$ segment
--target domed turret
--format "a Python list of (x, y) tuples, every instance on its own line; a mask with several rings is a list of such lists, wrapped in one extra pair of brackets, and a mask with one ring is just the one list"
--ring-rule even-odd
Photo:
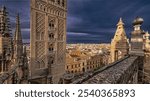
[(143, 18), (137, 17), (136, 17), (133, 22), (133, 25), (140, 25), (144, 22)]
[(144, 52), (143, 47), (144, 47), (143, 40), (144, 42), (143, 37), (144, 32), (141, 28), (142, 23), (144, 22), (143, 18), (137, 17), (138, 18), (134, 19), (133, 23), (134, 31), (131, 32), (131, 46), (130, 53), (131, 55), (144, 56)]

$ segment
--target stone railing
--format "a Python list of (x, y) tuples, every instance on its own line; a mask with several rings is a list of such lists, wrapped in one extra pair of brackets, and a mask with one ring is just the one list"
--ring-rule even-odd
[(127, 84), (132, 83), (130, 84), (134, 83), (134, 84), (138, 83), (142, 83), (143, 73), (142, 75), (143, 71), (143, 57), (137, 56), (128, 56), (111, 64), (103, 67), (98, 70), (93, 72), (94, 73), (90, 73), (86, 75), (81, 78), (77, 79), (78, 80), (73, 81), (73, 84)]

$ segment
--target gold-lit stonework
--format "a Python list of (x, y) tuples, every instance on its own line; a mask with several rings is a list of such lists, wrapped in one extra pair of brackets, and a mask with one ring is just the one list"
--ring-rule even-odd
[(66, 33), (66, 20), (67, 4), (67, 0), (31, 0), (31, 37), (30, 35), (31, 41), (30, 40), (31, 44), (31, 53), (30, 68), (31, 72), (30, 79), (31, 83), (59, 83), (62, 76), (63, 76), (65, 69), (65, 61)]
[(111, 62), (117, 61), (118, 59), (122, 58), (128, 54), (129, 50), (129, 42), (126, 35), (124, 27), (124, 24), (121, 18), (120, 19), (117, 25), (117, 29), (113, 39), (112, 38), (111, 45)]

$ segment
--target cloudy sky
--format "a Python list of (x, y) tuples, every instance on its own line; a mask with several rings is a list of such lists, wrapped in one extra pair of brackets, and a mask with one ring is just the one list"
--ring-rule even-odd
[[(103, 43), (110, 42), (113, 37), (114, 34), (116, 29), (116, 24), (121, 16), (125, 24), (125, 27), (127, 35), (130, 36), (130, 32), (132, 31), (132, 23), (133, 19), (137, 16), (143, 17), (145, 21), (143, 25), (143, 29), (146, 31), (150, 31), (150, 9), (150, 0), (68, 0), (68, 5), (67, 30), (67, 42), (70, 43)], [(30, 28), (29, 23), (30, 15), (29, 10), (30, 12), (29, 5), (29, 0), (0, 0), (0, 5), (6, 5), (10, 14), (12, 28), (14, 29), (15, 23), (15, 16), (17, 12), (21, 12), (21, 24), (23, 36), (24, 39), (29, 39), (29, 34), (30, 34), (29, 30)]]

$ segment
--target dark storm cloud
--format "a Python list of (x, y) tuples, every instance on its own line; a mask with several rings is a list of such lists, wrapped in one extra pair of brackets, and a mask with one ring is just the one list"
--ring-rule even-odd
[[(150, 0), (68, 0), (68, 9), (67, 26), (68, 24), (67, 30), (68, 34), (67, 35), (67, 42), (70, 43), (78, 43), (76, 42), (85, 43), (95, 43), (106, 42), (110, 42), (112, 38), (114, 35), (116, 28), (116, 24), (117, 24), (120, 17), (122, 17), (125, 24), (125, 26), (126, 32), (128, 36), (132, 29), (132, 24), (131, 24), (133, 20), (136, 16), (140, 16), (144, 18), (145, 21), (143, 25), (143, 28), (145, 31), (148, 30), (150, 31), (150, 25), (149, 21), (150, 15)], [(20, 14), (21, 22), (21, 26), (24, 40), (25, 39), (29, 39), (30, 27), (30, 10), (29, 6), (30, 0), (0, 0), (0, 5), (5, 5), (7, 8), (9, 12), (11, 24), (12, 29), (14, 34), (16, 14), (18, 11)]]
[[(95, 43), (100, 42), (110, 42), (115, 32), (116, 28), (116, 24), (117, 24), (120, 17), (122, 17), (125, 24), (126, 34), (127, 32), (128, 36), (132, 29), (132, 23), (133, 19), (137, 16), (139, 16), (143, 17), (145, 21), (143, 25), (143, 27), (145, 30), (149, 30), (150, 26), (149, 22), (150, 14), (150, 10), (149, 12), (150, 6), (150, 1), (148, 0), (68, 0), (68, 37), (68, 42), (87, 42), (91, 42)], [(73, 36), (69, 34), (70, 33), (72, 32), (75, 33), (89, 33), (85, 36), (84, 34), (84, 40), (80, 36), (82, 35), (77, 34), (72, 37)]]

